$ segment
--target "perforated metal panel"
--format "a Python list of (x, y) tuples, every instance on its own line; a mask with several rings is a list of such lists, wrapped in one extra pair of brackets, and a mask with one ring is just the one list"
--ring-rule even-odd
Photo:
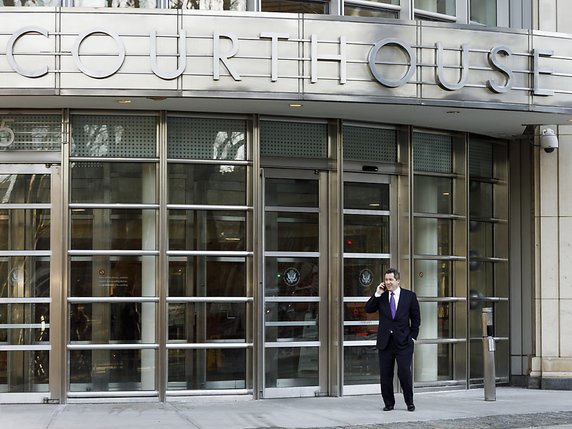
[(477, 177), (492, 178), (493, 176), (493, 146), (491, 143), (471, 140), (469, 150), (469, 171), (471, 176)]
[(88, 157), (148, 158), (157, 157), (157, 118), (152, 116), (112, 116), (78, 115), (72, 117), (72, 139), (71, 156)]
[(209, 159), (232, 160), (246, 160), (246, 121), (237, 119), (219, 119), (197, 118), (171, 117), (168, 120), (168, 157), (175, 159)]
[(343, 126), (343, 151), (345, 160), (356, 160), (387, 162), (397, 162), (397, 139), (395, 130), (388, 129), (372, 128), (353, 126)]
[(62, 138), (62, 119), (61, 115), (10, 115), (12, 116), (0, 115), (0, 151), (56, 151), (60, 150)]
[(260, 131), (261, 147), (260, 151), (262, 156), (290, 157), (302, 158), (327, 158), (327, 125), (318, 123), (304, 123), (272, 121), (262, 121)]
[(452, 173), (452, 136), (421, 133), (413, 133), (413, 161), (415, 171), (433, 172), (440, 173)]

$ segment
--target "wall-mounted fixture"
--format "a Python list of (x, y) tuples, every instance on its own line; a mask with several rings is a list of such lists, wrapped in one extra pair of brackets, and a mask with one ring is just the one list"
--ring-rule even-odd
[(550, 153), (554, 151), (554, 149), (558, 148), (559, 143), (555, 131), (551, 128), (543, 128), (540, 133), (540, 145), (546, 153)]

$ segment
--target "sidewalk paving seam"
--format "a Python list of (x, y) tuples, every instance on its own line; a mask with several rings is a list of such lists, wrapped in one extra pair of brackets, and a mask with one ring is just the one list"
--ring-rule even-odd
[(352, 425), (350, 426), (338, 426), (327, 428), (309, 428), (312, 429), (518, 429), (565, 425), (572, 427), (572, 411), (562, 411), (560, 412), (537, 413), (525, 414), (511, 414), (455, 419), (444, 419), (425, 421), (393, 422), (385, 424)]

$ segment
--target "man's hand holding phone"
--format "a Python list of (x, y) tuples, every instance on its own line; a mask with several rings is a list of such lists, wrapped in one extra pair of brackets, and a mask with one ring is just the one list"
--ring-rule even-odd
[(386, 289), (385, 285), (383, 282), (378, 285), (376, 290), (375, 295), (377, 297), (381, 296), (385, 291)]

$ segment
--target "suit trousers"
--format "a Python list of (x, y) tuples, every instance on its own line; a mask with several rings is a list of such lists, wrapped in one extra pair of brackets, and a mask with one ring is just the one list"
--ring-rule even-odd
[(413, 404), (413, 384), (411, 368), (413, 353), (413, 343), (404, 348), (398, 348), (391, 335), (388, 345), (383, 349), (378, 350), (380, 374), (381, 393), (385, 406), (395, 406), (395, 401), (393, 385), (395, 362), (397, 362), (398, 376), (403, 393), (405, 402), (408, 406)]

